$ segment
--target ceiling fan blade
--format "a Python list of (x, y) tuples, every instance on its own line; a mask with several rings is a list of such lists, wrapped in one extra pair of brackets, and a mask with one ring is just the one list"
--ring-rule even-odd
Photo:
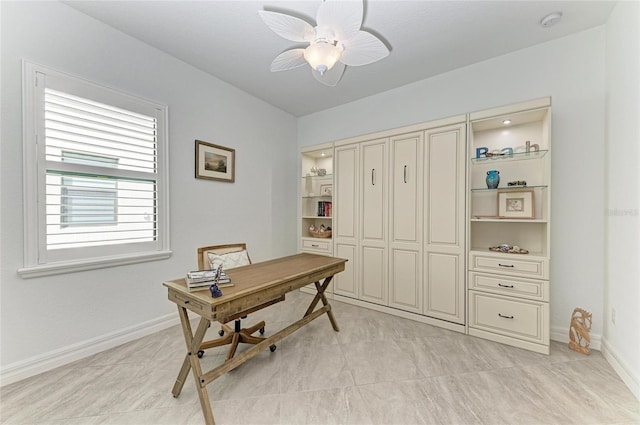
[(327, 71), (322, 75), (314, 69), (312, 69), (313, 76), (321, 83), (331, 87), (336, 86), (342, 77), (345, 70), (345, 66), (342, 62), (337, 62), (331, 69)]
[(365, 31), (359, 31), (356, 36), (343, 42), (344, 49), (340, 59), (344, 64), (351, 66), (359, 66), (369, 64), (385, 58), (389, 54), (389, 50), (379, 38)]
[(316, 19), (318, 28), (324, 31), (328, 30), (332, 31), (336, 40), (341, 41), (354, 37), (360, 29), (363, 19), (363, 0), (325, 0), (320, 6), (318, 10)]
[(285, 51), (276, 57), (272, 62), (270, 70), (273, 72), (282, 71), (291, 69), (307, 64), (306, 60), (304, 58), (304, 49), (299, 48)]
[(315, 37), (315, 31), (313, 26), (304, 20), (288, 15), (275, 12), (265, 11), (258, 11), (260, 16), (267, 26), (277, 34), (285, 39), (297, 42), (303, 42), (313, 40)]

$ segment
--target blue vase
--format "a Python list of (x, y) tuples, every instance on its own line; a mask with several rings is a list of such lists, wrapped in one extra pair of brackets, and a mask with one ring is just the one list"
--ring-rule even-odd
[(499, 171), (495, 170), (489, 170), (491, 171), (487, 171), (486, 183), (488, 188), (491, 189), (495, 189), (498, 187), (500, 180)]

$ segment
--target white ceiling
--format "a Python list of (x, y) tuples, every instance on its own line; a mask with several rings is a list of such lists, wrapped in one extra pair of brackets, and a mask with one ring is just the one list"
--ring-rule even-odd
[[(296, 116), (306, 115), (414, 82), (461, 67), (600, 25), (605, 23), (615, 3), (610, 1), (442, 1), (366, 0), (363, 28), (379, 36), (392, 51), (388, 57), (376, 63), (359, 67), (349, 67), (336, 87), (325, 86), (315, 80), (307, 66), (276, 73), (270, 73), (270, 63), (277, 55), (296, 44), (277, 36), (260, 19), (257, 10), (270, 10), (294, 15), (314, 23), (317, 8), (321, 0), (267, 1), (240, 0), (230, 1), (65, 1), (68, 5), (204, 71)], [(553, 27), (544, 28), (538, 24), (544, 16), (555, 11), (563, 12), (563, 19)]]

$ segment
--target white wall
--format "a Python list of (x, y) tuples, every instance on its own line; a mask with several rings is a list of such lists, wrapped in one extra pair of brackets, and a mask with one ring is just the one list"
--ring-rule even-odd
[[(606, 25), (607, 140), (606, 146), (607, 189), (606, 228), (606, 261), (603, 352), (640, 400), (640, 318), (638, 313), (640, 305), (640, 206), (639, 202), (640, 178), (639, 168), (640, 156), (640, 4), (636, 2), (622, 2), (617, 4)], [(615, 323), (613, 323), (612, 310), (615, 310)]]
[(598, 345), (603, 331), (604, 221), (605, 59), (605, 35), (604, 26), (479, 63), (348, 104), (300, 118), (298, 128), (298, 144), (304, 146), (338, 140), (349, 137), (546, 96), (552, 96), (552, 145), (553, 153), (552, 176), (553, 181), (552, 198), (551, 325), (553, 339), (568, 340), (569, 321), (574, 307), (581, 307), (593, 313), (592, 341)]
[[(246, 241), (254, 261), (296, 252), (297, 180), (290, 178), (297, 174), (296, 118), (58, 2), (1, 2), (1, 10), (1, 194), (1, 270), (0, 274), (1, 356), (3, 383), (108, 346), (177, 319), (175, 306), (167, 301), (163, 280), (179, 277), (196, 266), (196, 248), (207, 244)], [(15, 271), (23, 265), (21, 58), (89, 79), (169, 106), (171, 226), (171, 248), (174, 253), (169, 260), (34, 279), (20, 279)], [(236, 182), (232, 184), (194, 179), (194, 139), (200, 139), (236, 149)]]

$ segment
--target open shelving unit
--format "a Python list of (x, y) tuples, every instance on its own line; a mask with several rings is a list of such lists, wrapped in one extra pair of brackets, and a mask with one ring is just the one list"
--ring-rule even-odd
[[(549, 353), (550, 328), (549, 321), (549, 292), (550, 237), (551, 143), (550, 136), (551, 104), (550, 97), (523, 103), (469, 114), (469, 159), (468, 202), (469, 208), (468, 239), (468, 318), (469, 334), (542, 353)], [(500, 182), (496, 189), (489, 189), (486, 179), (489, 170), (499, 170)], [(489, 248), (502, 245), (516, 246), (528, 253), (524, 254), (495, 251)], [(519, 183), (510, 187), (509, 182)]]
[(301, 251), (327, 255), (331, 255), (333, 251), (332, 238), (315, 235), (310, 231), (311, 227), (319, 228), (324, 227), (325, 231), (322, 236), (327, 236), (332, 228), (333, 216), (333, 144), (326, 144), (303, 149), (301, 153), (301, 169), (302, 175), (300, 189), (301, 215)]

